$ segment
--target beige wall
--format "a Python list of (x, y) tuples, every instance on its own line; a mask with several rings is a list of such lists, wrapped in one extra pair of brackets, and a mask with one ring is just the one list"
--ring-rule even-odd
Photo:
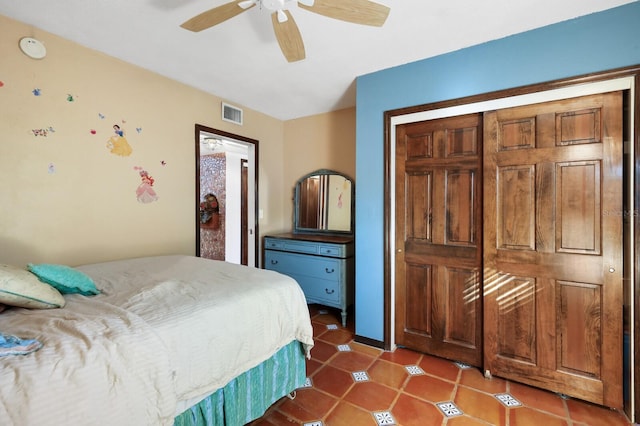
[[(0, 263), (54, 262), (72, 265), (128, 257), (170, 253), (195, 254), (195, 170), (194, 123), (200, 124), (259, 140), (259, 204), (265, 215), (259, 224), (261, 233), (283, 229), (289, 225), (283, 210), (289, 203), (285, 196), (283, 162), (284, 122), (245, 108), (244, 127), (219, 120), (221, 99), (0, 15), (0, 242)], [(115, 156), (106, 147), (107, 140), (114, 134), (112, 124), (120, 124), (133, 151), (129, 157)], [(146, 204), (137, 201), (136, 189), (141, 182), (137, 166), (144, 168), (155, 180), (153, 187), (159, 197), (157, 201)], [(25, 36), (35, 37), (46, 45), (47, 57), (41, 60), (30, 59), (18, 49), (18, 40)], [(52, 128), (47, 137), (34, 136), (33, 129)], [(31, 94), (36, 87), (42, 90), (40, 97)], [(67, 101), (68, 95), (73, 95), (74, 102)]]
[[(315, 169), (331, 168), (355, 177), (355, 108), (283, 122), (244, 107), (244, 126), (221, 121), (221, 99), (211, 95), (0, 15), (0, 262), (21, 265), (30, 262), (63, 263), (73, 265), (130, 257), (172, 253), (195, 254), (195, 168), (194, 123), (259, 140), (259, 207), (264, 215), (259, 221), (260, 235), (291, 230), (292, 188), (299, 177)], [(134, 167), (141, 167), (153, 177), (158, 200), (147, 204), (137, 201), (136, 189), (142, 180)], [(115, 156), (105, 145), (113, 134), (114, 123), (121, 126), (133, 151), (129, 157)], [(30, 59), (19, 50), (18, 41), (26, 35), (44, 42), (48, 55), (42, 60)], [(34, 135), (33, 130), (53, 128), (46, 137)], [(41, 96), (32, 95), (35, 88), (41, 89)]]
[(287, 223), (287, 231), (291, 230), (293, 218), (293, 190), (296, 182), (300, 177), (318, 169), (330, 169), (335, 170), (355, 179), (355, 144), (356, 112), (354, 107), (331, 112), (287, 121), (284, 124), (284, 188), (285, 194), (288, 198), (284, 210)]

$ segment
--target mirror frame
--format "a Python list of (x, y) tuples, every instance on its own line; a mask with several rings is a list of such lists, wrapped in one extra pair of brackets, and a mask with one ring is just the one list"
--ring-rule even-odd
[[(332, 235), (353, 235), (355, 232), (355, 184), (352, 178), (345, 174), (329, 169), (318, 169), (301, 177), (296, 183), (294, 189), (293, 234), (309, 234)], [(350, 219), (350, 230), (337, 230), (310, 228), (299, 227), (300, 215), (300, 201), (301, 183), (312, 176), (318, 176), (320, 175), (336, 175), (342, 177), (350, 182), (351, 186)]]

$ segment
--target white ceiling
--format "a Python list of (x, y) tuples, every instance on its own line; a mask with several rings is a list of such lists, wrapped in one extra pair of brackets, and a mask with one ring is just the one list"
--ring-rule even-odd
[(228, 0), (61, 0), (8, 0), (0, 2), (0, 14), (28, 24), (218, 96), (235, 105), (250, 108), (282, 120), (322, 113), (355, 105), (355, 78), (361, 75), (418, 60), (628, 3), (634, 0), (486, 0), (482, 2), (466, 0), (376, 0), (392, 9), (383, 28), (370, 27), (334, 20), (299, 8), (294, 4), (290, 9), (305, 42), (306, 60), (292, 63), (286, 62), (275, 39), (268, 10), (255, 7), (217, 26), (195, 34), (180, 27), (184, 21), (211, 8), (224, 4)]

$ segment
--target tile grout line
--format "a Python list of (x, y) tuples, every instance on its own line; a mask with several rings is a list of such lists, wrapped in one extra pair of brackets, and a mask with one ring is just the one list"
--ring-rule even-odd
[[(455, 383), (451, 396), (451, 400), (455, 405), (455, 401), (458, 391), (458, 389), (460, 385), (460, 381), (462, 377), (463, 369), (459, 367), (458, 372)], [(444, 416), (443, 417), (443, 421), (442, 425), (444, 426), (448, 424), (450, 417)]]

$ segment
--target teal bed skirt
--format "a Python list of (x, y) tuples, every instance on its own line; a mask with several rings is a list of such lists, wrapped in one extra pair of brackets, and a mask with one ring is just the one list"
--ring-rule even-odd
[(306, 365), (304, 351), (300, 342), (293, 341), (262, 363), (232, 380), (228, 384), (175, 418), (174, 426), (239, 426), (244, 425), (262, 416), (267, 409), (276, 401), (300, 387), (304, 385), (306, 378)]

